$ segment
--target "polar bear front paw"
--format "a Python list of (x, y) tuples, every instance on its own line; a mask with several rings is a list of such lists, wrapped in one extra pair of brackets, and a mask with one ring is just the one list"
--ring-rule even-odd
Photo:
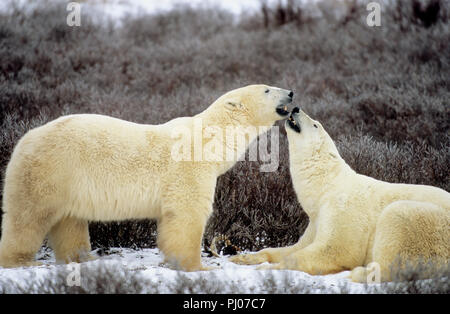
[(354, 268), (351, 272), (349, 276), (352, 281), (355, 282), (362, 283), (366, 283), (367, 281), (367, 271), (366, 267), (359, 266), (359, 267)]
[(269, 258), (268, 254), (264, 253), (252, 253), (248, 254), (243, 254), (232, 256), (229, 260), (234, 263), (238, 264), (247, 265), (251, 265), (260, 264), (265, 262), (269, 262)]
[(201, 271), (209, 271), (218, 270), (222, 268), (218, 266), (213, 266), (209, 265), (207, 266), (203, 266), (198, 270)]
[(282, 264), (281, 263), (269, 264), (265, 263), (265, 264), (260, 265), (255, 269), (260, 270), (277, 270), (284, 269)]

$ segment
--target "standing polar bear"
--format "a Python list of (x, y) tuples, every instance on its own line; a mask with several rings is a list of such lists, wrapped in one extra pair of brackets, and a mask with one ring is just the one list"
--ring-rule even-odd
[[(197, 157), (181, 161), (174, 157), (174, 148), (180, 140), (172, 135), (175, 130), (200, 134), (200, 142), (188, 143), (188, 155), (212, 140), (203, 136), (209, 126), (221, 130), (231, 127), (241, 128), (256, 127), (260, 134), (289, 113), (286, 107), (292, 100), (293, 92), (264, 85), (251, 85), (225, 93), (204, 111), (193, 117), (178, 118), (161, 125), (148, 125), (138, 124), (100, 115), (86, 114), (64, 116), (28, 132), (17, 144), (6, 170), (3, 201), (2, 237), (0, 243), (0, 266), (11, 267), (34, 265), (34, 257), (47, 234), (58, 261), (82, 261), (89, 257), (90, 245), (88, 230), (88, 221), (105, 221), (146, 218), (156, 218), (158, 223), (158, 244), (166, 259), (182, 269), (192, 271), (205, 269), (201, 263), (201, 241), (205, 225), (211, 213), (217, 177), (232, 167), (238, 158), (207, 160)], [(215, 139), (215, 143), (232, 150), (237, 158), (245, 152), (245, 148), (259, 133), (245, 133), (246, 142), (242, 145), (231, 144), (218, 135)]]
[(276, 263), (267, 268), (300, 270), (312, 274), (327, 274), (352, 269), (352, 280), (359, 282), (372, 281), (378, 266), (380, 281), (391, 281), (391, 266), (414, 265), (422, 261), (431, 261), (436, 266), (447, 266), (450, 258), (450, 194), (443, 190), (432, 186), (388, 183), (355, 173), (340, 156), (334, 143), (319, 122), (313, 120), (295, 107), (286, 125), (290, 156), (290, 170), (295, 191), (302, 207), (309, 216), (310, 222), (302, 237), (295, 245), (281, 248), (268, 248), (253, 254), (238, 255), (232, 258), (234, 262), (243, 264)]

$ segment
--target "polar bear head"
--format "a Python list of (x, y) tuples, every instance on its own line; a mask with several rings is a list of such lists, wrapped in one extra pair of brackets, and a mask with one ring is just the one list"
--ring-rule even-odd
[(281, 120), (289, 115), (288, 105), (292, 102), (293, 96), (293, 91), (265, 85), (250, 85), (230, 91), (218, 98), (211, 107), (215, 110), (219, 107), (220, 109), (224, 109), (227, 117), (230, 117), (233, 123), (245, 125), (264, 126), (272, 126), (277, 120)]
[(340, 159), (339, 154), (334, 142), (319, 122), (310, 118), (310, 117), (297, 107), (295, 107), (286, 121), (286, 130), (288, 138), (291, 159), (298, 159), (302, 160), (309, 159), (321, 160), (326, 159)]

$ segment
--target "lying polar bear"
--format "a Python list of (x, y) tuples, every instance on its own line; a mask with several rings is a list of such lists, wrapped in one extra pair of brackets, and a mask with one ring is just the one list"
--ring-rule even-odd
[[(288, 114), (286, 105), (292, 101), (293, 92), (264, 85), (252, 85), (231, 91), (220, 97), (204, 111), (193, 117), (178, 118), (161, 125), (146, 125), (133, 123), (102, 115), (82, 114), (65, 116), (30, 131), (17, 143), (6, 170), (3, 201), (2, 237), (0, 243), (0, 266), (11, 267), (34, 265), (34, 256), (47, 234), (58, 261), (81, 261), (89, 257), (90, 245), (87, 221), (105, 221), (146, 218), (156, 218), (158, 222), (158, 244), (168, 261), (174, 262), (179, 268), (189, 271), (202, 270), (200, 254), (202, 236), (206, 222), (211, 213), (217, 177), (232, 167), (238, 158), (205, 160), (196, 156), (188, 160), (178, 160), (173, 148), (181, 140), (173, 135), (175, 130), (182, 130), (183, 136), (187, 133), (200, 133), (200, 140), (191, 144), (190, 137), (187, 153), (197, 152), (198, 148), (212, 140), (201, 135), (210, 127), (221, 130), (231, 127), (243, 128), (253, 126), (261, 133)], [(245, 152), (246, 145), (231, 145), (222, 137), (216, 136), (215, 143), (232, 150), (239, 156)], [(247, 133), (246, 143), (250, 143), (258, 134)]]
[(421, 260), (432, 261), (436, 265), (447, 265), (450, 258), (450, 194), (443, 190), (432, 186), (388, 183), (355, 173), (340, 156), (333, 141), (319, 122), (313, 120), (296, 107), (286, 124), (290, 156), (290, 170), (295, 191), (302, 207), (309, 216), (310, 222), (302, 237), (295, 245), (281, 248), (268, 248), (253, 254), (238, 255), (230, 259), (234, 262), (244, 264), (256, 264), (265, 262), (276, 263), (267, 268), (300, 270), (312, 274), (328, 274), (352, 269), (352, 280), (360, 282), (366, 282), (372, 262), (378, 263), (380, 281), (389, 281), (391, 277), (391, 265), (413, 265)]

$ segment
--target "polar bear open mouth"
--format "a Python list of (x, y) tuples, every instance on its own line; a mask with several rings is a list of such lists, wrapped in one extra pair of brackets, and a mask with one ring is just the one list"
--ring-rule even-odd
[(285, 98), (281, 104), (276, 107), (276, 111), (279, 115), (284, 117), (287, 116), (290, 112), (288, 108), (288, 105), (292, 103), (293, 98), (293, 92), (290, 92), (289, 96)]
[(287, 116), (289, 113), (288, 106), (286, 105), (280, 105), (276, 107), (276, 111), (279, 115), (283, 116)]
[(299, 109), (298, 107), (295, 107), (292, 111), (287, 121), (287, 123), (290, 127), (290, 128), (299, 133), (301, 132), (301, 129), (299, 121), (297, 118), (298, 117)]

